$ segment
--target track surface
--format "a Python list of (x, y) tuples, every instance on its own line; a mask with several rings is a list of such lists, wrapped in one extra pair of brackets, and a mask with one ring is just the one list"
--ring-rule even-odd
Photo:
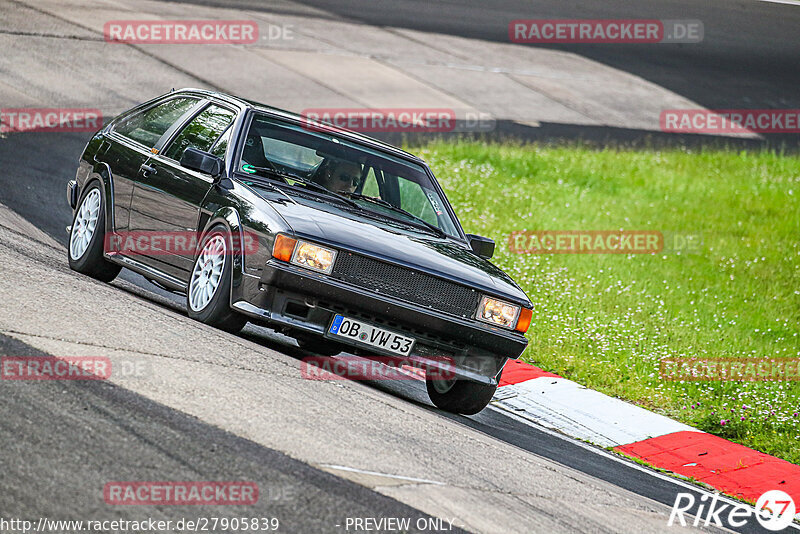
[[(760, 1), (722, 0), (612, 0), (603, 2), (550, 0), (531, 2), (527, 0), (496, 0), (489, 2), (478, 0), (448, 1), (408, 0), (299, 0), (299, 4), (325, 10), (344, 19), (379, 26), (391, 26), (508, 43), (508, 22), (517, 19), (696, 19), (704, 23), (705, 39), (699, 44), (617, 45), (577, 44), (544, 46), (573, 52), (637, 75), (689, 98), (710, 109), (745, 108), (800, 108), (800, 71), (796, 68), (800, 53), (800, 6)], [(275, 7), (256, 0), (176, 0), (181, 3), (275, 11)]]
[[(371, 25), (424, 31), (508, 44), (508, 23), (517, 19), (619, 19), (700, 20), (704, 26), (704, 38), (701, 43), (655, 44), (564, 44), (520, 45), (571, 52), (650, 81), (709, 109), (800, 109), (800, 71), (796, 68), (800, 55), (800, 5), (760, 0), (636, 0), (612, 0), (608, 2), (547, 0), (532, 2), (525, 0), (465, 1), (387, 0), (298, 0), (297, 4), (333, 14), (339, 19)], [(575, 127), (559, 123), (542, 123), (538, 129), (530, 129), (498, 120), (496, 133), (526, 140), (579, 139), (602, 144), (715, 146), (719, 144), (747, 147), (768, 145), (796, 151), (800, 144), (800, 136), (793, 134), (762, 134), (763, 143), (693, 134), (668, 134), (617, 127)], [(251, 10), (295, 14), (304, 10), (282, 4), (271, 6), (257, 0), (170, 0), (174, 2), (207, 6), (227, 6)]]

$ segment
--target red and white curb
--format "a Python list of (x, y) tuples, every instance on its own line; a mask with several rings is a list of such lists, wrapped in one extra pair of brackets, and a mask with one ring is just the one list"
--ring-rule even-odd
[(509, 382), (505, 373), (494, 399), (495, 406), (514, 413), (519, 417), (603, 447), (614, 447), (666, 434), (684, 431), (694, 431), (691, 427), (646, 410), (584, 387), (572, 381), (550, 374), (537, 376), (533, 374), (526, 380), (517, 383)]
[(512, 413), (527, 421), (553, 429), (572, 437), (605, 447), (644, 461), (655, 467), (696, 479), (726, 494), (753, 502), (768, 490), (780, 490), (790, 495), (796, 503), (800, 503), (800, 466), (754, 450), (693, 428), (626, 402), (603, 394), (518, 360), (509, 360), (504, 369), (497, 392), (492, 402), (495, 408)]

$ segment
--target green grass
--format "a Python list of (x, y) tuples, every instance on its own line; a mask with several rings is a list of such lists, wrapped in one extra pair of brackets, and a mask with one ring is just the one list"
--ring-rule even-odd
[[(610, 395), (617, 396), (715, 434), (800, 464), (800, 382), (666, 382), (659, 377), (659, 360), (669, 357), (732, 358), (800, 357), (800, 157), (761, 152), (662, 150), (644, 151), (486, 144), (477, 142), (435, 142), (414, 150), (429, 162), (468, 232), (489, 236), (498, 242), (494, 262), (513, 276), (534, 302), (534, 317), (523, 359)], [(694, 253), (667, 252), (654, 255), (581, 254), (512, 254), (507, 247), (511, 231), (526, 230), (650, 230), (702, 235), (702, 246)]]

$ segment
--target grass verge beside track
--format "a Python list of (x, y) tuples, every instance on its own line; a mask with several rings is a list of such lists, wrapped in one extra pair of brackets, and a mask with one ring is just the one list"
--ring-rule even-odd
[[(767, 152), (663, 150), (641, 151), (441, 141), (412, 150), (430, 163), (468, 232), (489, 236), (498, 242), (494, 262), (514, 277), (534, 302), (534, 319), (528, 335), (531, 342), (522, 359), (592, 388), (667, 415), (698, 428), (795, 463), (800, 463), (800, 382), (666, 381), (659, 376), (659, 362), (666, 358), (800, 358), (800, 157)], [(702, 245), (693, 252), (666, 251), (656, 254), (515, 254), (509, 251), (508, 236), (514, 230), (620, 230), (660, 230), (666, 235), (702, 235)]]

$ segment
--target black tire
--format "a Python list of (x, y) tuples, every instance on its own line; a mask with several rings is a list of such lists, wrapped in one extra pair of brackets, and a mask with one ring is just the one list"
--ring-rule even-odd
[(473, 381), (456, 379), (450, 381), (439, 378), (425, 380), (430, 399), (437, 408), (448, 412), (469, 415), (477, 414), (488, 405), (497, 389), (497, 385), (488, 385)]
[[(186, 306), (189, 317), (219, 329), (232, 333), (237, 333), (242, 330), (247, 323), (247, 318), (231, 309), (230, 304), (232, 261), (231, 254), (232, 250), (230, 233), (225, 226), (219, 225), (212, 228), (203, 239), (196, 254), (186, 293)], [(194, 309), (190, 300), (193, 282), (195, 282), (195, 273), (201, 254), (208, 242), (218, 236), (223, 239), (227, 247), (224, 254), (224, 261), (219, 284), (214, 291), (210, 300), (204, 306)]]
[(334, 356), (340, 354), (344, 348), (334, 341), (328, 340), (323, 337), (308, 335), (298, 335), (296, 338), (298, 344), (301, 349), (321, 355), (326, 356)]
[[(90, 186), (85, 189), (77, 205), (73, 218), (67, 249), (68, 262), (71, 269), (78, 272), (104, 282), (111, 282), (119, 273), (122, 267), (105, 259), (103, 255), (106, 231), (105, 212), (105, 205), (100, 184), (94, 181)], [(81, 225), (76, 222), (87, 200), (91, 194), (93, 199), (99, 194), (99, 209), (93, 233), (86, 248), (77, 257), (73, 259), (73, 240), (79, 239), (78, 234), (81, 230)]]

